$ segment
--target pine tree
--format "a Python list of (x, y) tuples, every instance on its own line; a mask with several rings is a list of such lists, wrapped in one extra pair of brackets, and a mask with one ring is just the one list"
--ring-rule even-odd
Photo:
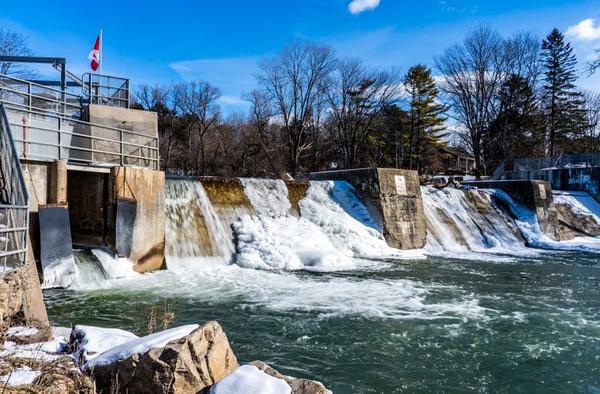
[(489, 165), (492, 169), (503, 160), (539, 156), (544, 154), (543, 146), (544, 138), (543, 122), (534, 91), (530, 83), (525, 78), (512, 73), (500, 87), (497, 99), (499, 103), (499, 112), (487, 131), (484, 150)]
[(419, 170), (423, 169), (424, 162), (423, 158), (425, 153), (431, 153), (444, 144), (441, 140), (444, 135), (446, 117), (443, 115), (447, 108), (438, 102), (439, 91), (431, 74), (431, 69), (419, 64), (410, 68), (404, 78), (405, 87), (409, 95), (409, 106), (408, 110), (409, 118), (409, 155), (409, 168)]
[(547, 135), (548, 155), (553, 156), (559, 152), (570, 136), (578, 133), (584, 123), (582, 107), (583, 103), (582, 96), (576, 89), (575, 84), (577, 77), (575, 70), (577, 62), (570, 43), (565, 42), (563, 34), (556, 27), (544, 40), (542, 46), (542, 60), (544, 72), (544, 82), (542, 94), (542, 99), (544, 107)]

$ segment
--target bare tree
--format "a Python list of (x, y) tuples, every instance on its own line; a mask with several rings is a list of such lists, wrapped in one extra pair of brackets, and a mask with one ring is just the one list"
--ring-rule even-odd
[[(205, 136), (218, 122), (220, 114), (220, 110), (217, 101), (221, 95), (219, 89), (206, 82), (196, 81), (192, 81), (187, 83), (181, 83), (174, 86), (173, 95), (174, 102), (177, 109), (186, 121), (187, 135), (187, 163), (186, 168), (188, 173), (192, 173), (192, 157), (196, 156), (195, 172), (198, 174), (203, 174), (205, 169), (206, 159), (206, 154), (204, 140)], [(198, 139), (198, 144), (199, 154), (193, 156), (194, 139)]]
[(167, 86), (142, 84), (137, 87), (134, 93), (135, 97), (141, 106), (145, 109), (150, 110), (154, 110), (159, 107), (162, 106), (168, 107), (169, 97), (171, 93), (171, 88)]
[(299, 163), (312, 146), (313, 140), (308, 138), (316, 113), (323, 91), (323, 86), (335, 65), (333, 52), (329, 47), (298, 43), (293, 43), (287, 47), (276, 57), (262, 62), (258, 77), (258, 81), (275, 110), (275, 115), (279, 117), (286, 139), (289, 171), (295, 176), (298, 169)]
[[(0, 29), (0, 55), (5, 56), (31, 56), (32, 52), (27, 44), (27, 38), (22, 34), (1, 28)], [(32, 75), (32, 70), (20, 64), (11, 62), (0, 62), (0, 74), (13, 75), (24, 77), (28, 77)]]
[(596, 152), (600, 150), (600, 93), (596, 92), (583, 92), (584, 101), (585, 121), (584, 135), (582, 141), (580, 141), (580, 152)]
[(256, 138), (262, 151), (265, 153), (274, 175), (281, 175), (276, 167), (276, 161), (273, 159), (271, 151), (274, 145), (269, 137), (270, 124), (273, 116), (273, 109), (265, 93), (257, 90), (254, 90), (245, 96), (245, 100), (251, 103), (249, 122), (256, 135)]
[(489, 27), (481, 26), (467, 36), (461, 45), (455, 45), (447, 49), (443, 55), (435, 58), (436, 66), (445, 79), (440, 88), (446, 93), (451, 105), (453, 117), (464, 127), (467, 133), (465, 140), (475, 157), (476, 166), (485, 171), (485, 162), (483, 158), (482, 144), (485, 133), (497, 112), (496, 103), (496, 93), (505, 76), (506, 58), (506, 53), (503, 40), (497, 32)]
[(337, 138), (344, 166), (349, 167), (359, 164), (360, 155), (364, 148), (371, 129), (377, 117), (385, 107), (394, 103), (399, 99), (401, 91), (400, 78), (398, 72), (393, 70), (389, 72), (369, 70), (360, 60), (351, 59), (339, 61), (332, 79), (331, 86), (327, 93), (330, 116), (329, 124)]

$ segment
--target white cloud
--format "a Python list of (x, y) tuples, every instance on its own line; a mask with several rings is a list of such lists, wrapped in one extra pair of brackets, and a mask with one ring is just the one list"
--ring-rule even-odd
[(380, 0), (352, 0), (348, 7), (349, 11), (353, 14), (357, 14), (361, 13), (365, 11), (372, 10), (378, 7), (380, 3)]
[(589, 18), (584, 20), (583, 20), (576, 25), (572, 26), (567, 29), (566, 34), (569, 37), (576, 40), (587, 41), (591, 41), (595, 40), (600, 39), (600, 25), (597, 24), (595, 19)]

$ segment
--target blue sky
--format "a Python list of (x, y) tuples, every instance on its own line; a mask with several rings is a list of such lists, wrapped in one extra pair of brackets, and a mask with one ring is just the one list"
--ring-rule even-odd
[[(582, 65), (600, 45), (600, 1), (534, 0), (473, 1), (465, 0), (425, 0), (415, 1), (387, 0), (277, 0), (254, 1), (224, 0), (168, 1), (119, 1), (107, 0), (94, 2), (29, 0), (27, 4), (13, 1), (3, 3), (0, 18), (0, 26), (25, 33), (35, 55), (67, 57), (69, 68), (79, 74), (88, 70), (87, 55), (100, 28), (104, 30), (104, 72), (129, 77), (135, 83), (159, 83), (195, 79), (209, 81), (220, 88), (223, 95), (221, 102), (224, 112), (229, 113), (246, 108), (239, 96), (256, 86), (254, 78), (258, 60), (275, 54), (292, 39), (304, 39), (333, 46), (340, 56), (357, 56), (374, 67), (399, 67), (402, 71), (419, 62), (431, 65), (433, 57), (450, 45), (460, 41), (468, 31), (481, 23), (490, 24), (506, 35), (519, 31), (531, 31), (543, 38), (554, 26), (567, 33)], [(600, 90), (600, 75), (579, 81), (582, 87)]]

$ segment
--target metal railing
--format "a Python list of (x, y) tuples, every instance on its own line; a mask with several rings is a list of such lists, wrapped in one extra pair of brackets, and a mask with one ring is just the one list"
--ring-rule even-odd
[(63, 114), (67, 116), (79, 118), (82, 112), (82, 96), (66, 91), (64, 91), (25, 80), (2, 74), (0, 74), (0, 101), (16, 105), (33, 110), (43, 111)]
[(87, 122), (57, 114), (32, 111), (11, 104), (5, 103), (7, 110), (8, 121), (12, 130), (19, 158), (45, 161), (64, 160), (100, 166), (137, 166), (158, 169), (159, 165), (159, 159), (158, 138), (128, 130)]
[(523, 159), (507, 160), (503, 161), (494, 172), (493, 179), (501, 179), (512, 173), (517, 174), (521, 174), (529, 172), (536, 172), (561, 168), (583, 168), (587, 167), (600, 166), (600, 153), (583, 153), (585, 154), (564, 155), (549, 157)]
[(61, 159), (69, 161), (104, 166), (116, 165), (125, 166), (129, 165), (159, 169), (159, 160), (158, 137), (134, 131), (84, 121), (80, 120), (82, 97), (73, 94), (0, 74), (0, 103), (4, 104), (19, 158), (46, 161)]
[(0, 184), (1, 188), (0, 199), (0, 263), (4, 272), (9, 268), (17, 267), (25, 264), (27, 256), (27, 237), (29, 216), (28, 205), (28, 195), (20, 164), (17, 156), (16, 147), (13, 140), (5, 107), (0, 102), (0, 150), (2, 154), (0, 158)]
[(97, 104), (125, 108), (129, 108), (130, 104), (130, 83), (129, 79), (99, 74), (89, 73), (85, 73), (82, 77), (83, 84), (82, 89), (84, 93), (88, 98), (90, 104)]

